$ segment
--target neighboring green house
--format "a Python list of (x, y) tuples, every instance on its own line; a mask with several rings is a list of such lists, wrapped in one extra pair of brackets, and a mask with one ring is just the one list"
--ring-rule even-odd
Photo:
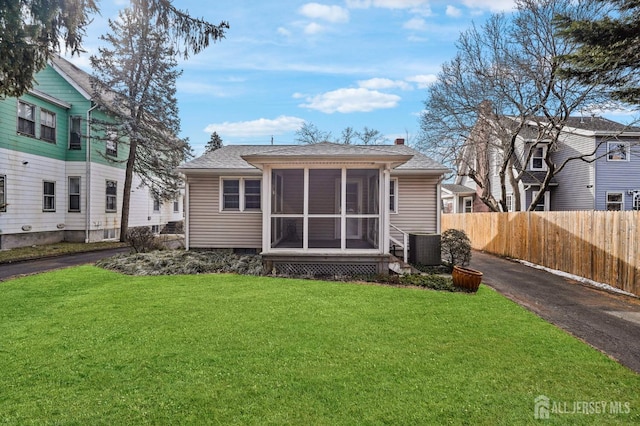
[[(111, 161), (127, 159), (128, 146), (97, 135), (89, 124), (93, 119), (107, 119), (91, 98), (90, 75), (62, 58), (54, 58), (49, 66), (37, 74), (34, 89), (19, 98), (0, 99), (0, 249), (63, 241), (92, 242), (119, 238), (122, 197), (125, 176), (124, 163)], [(169, 222), (182, 220), (182, 200), (163, 204), (153, 198), (148, 188), (141, 187), (139, 179), (134, 179), (129, 226), (149, 226), (157, 232)]]

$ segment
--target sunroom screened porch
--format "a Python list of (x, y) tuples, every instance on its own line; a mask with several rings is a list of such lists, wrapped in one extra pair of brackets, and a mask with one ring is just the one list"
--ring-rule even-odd
[(327, 144), (318, 144), (291, 148), (266, 155), (259, 154), (243, 156), (246, 161), (262, 170), (263, 228), (263, 240), (262, 254), (329, 255), (381, 255), (389, 252), (389, 205), (394, 201), (390, 173), (391, 169), (409, 160), (413, 156), (368, 148)]

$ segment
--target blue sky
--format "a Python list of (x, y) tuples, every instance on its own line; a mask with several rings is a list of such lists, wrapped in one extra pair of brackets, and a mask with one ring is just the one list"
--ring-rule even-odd
[[(230, 25), (226, 38), (180, 64), (183, 74), (177, 84), (183, 138), (188, 136), (197, 156), (201, 154), (211, 132), (216, 131), (226, 144), (269, 144), (272, 136), (276, 144), (293, 143), (296, 130), (306, 121), (337, 138), (346, 126), (360, 132), (365, 127), (378, 130), (391, 141), (398, 137), (413, 139), (419, 127), (418, 116), (422, 109), (428, 84), (434, 81), (442, 63), (454, 57), (457, 37), (474, 22), (480, 25), (491, 13), (512, 10), (513, 0), (466, 0), (460, 1), (420, 0), (381, 0), (305, 1), (283, 0), (268, 2), (253, 0), (183, 1), (175, 0), (173, 5), (214, 23), (226, 20)], [(89, 28), (84, 46), (88, 53), (69, 59), (90, 73), (88, 56), (96, 51), (98, 36), (107, 30), (106, 18), (116, 18), (118, 9), (126, 7), (128, 0), (100, 0), (102, 16), (97, 16)]]

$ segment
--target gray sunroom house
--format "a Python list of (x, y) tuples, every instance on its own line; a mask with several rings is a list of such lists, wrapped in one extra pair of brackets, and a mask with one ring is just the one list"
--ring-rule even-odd
[(230, 145), (206, 154), (182, 166), (179, 170), (186, 176), (186, 249), (231, 249), (261, 253), (267, 269), (285, 273), (365, 273), (388, 272), (391, 247), (408, 249), (408, 233), (435, 234), (440, 232), (440, 183), (446, 168), (399, 141), (395, 145), (363, 146), (323, 143), (307, 145)]

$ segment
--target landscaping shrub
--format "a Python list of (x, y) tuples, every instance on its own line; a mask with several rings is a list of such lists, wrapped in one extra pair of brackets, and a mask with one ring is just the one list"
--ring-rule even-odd
[(161, 249), (162, 247), (156, 239), (154, 234), (149, 227), (142, 226), (144, 227), (137, 227), (129, 229), (126, 234), (126, 239), (136, 253), (143, 253)]
[(453, 270), (453, 266), (456, 265), (464, 266), (468, 265), (471, 259), (471, 243), (467, 235), (463, 230), (455, 229), (449, 229), (442, 233), (441, 238), (441, 247), (443, 260), (449, 267), (449, 271)]

